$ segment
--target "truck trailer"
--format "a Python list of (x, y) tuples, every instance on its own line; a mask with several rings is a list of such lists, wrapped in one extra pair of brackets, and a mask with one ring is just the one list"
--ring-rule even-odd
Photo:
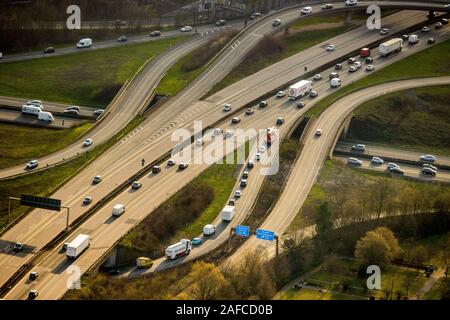
[(289, 87), (288, 94), (289, 99), (294, 100), (300, 98), (301, 96), (305, 96), (309, 94), (309, 93), (312, 89), (312, 82), (308, 80), (302, 80), (298, 82)]
[(67, 245), (66, 254), (66, 255), (69, 259), (74, 260), (84, 252), (90, 245), (92, 239), (91, 236), (84, 234), (79, 234), (74, 240)]
[(221, 212), (221, 217), (222, 221), (231, 221), (233, 218), (235, 214), (235, 206), (228, 205), (224, 207)]
[(379, 47), (379, 52), (382, 57), (387, 56), (395, 52), (398, 52), (402, 50), (403, 39), (399, 38), (395, 38), (380, 44)]
[(178, 243), (171, 245), (167, 247), (165, 252), (166, 258), (172, 260), (189, 254), (192, 248), (192, 244), (190, 240), (186, 239), (181, 239)]

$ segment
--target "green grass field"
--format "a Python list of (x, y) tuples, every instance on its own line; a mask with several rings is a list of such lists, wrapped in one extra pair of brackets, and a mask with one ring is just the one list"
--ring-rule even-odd
[(26, 212), (28, 207), (18, 206), (17, 202), (13, 202), (11, 217), (7, 217), (8, 209), (8, 197), (18, 197), (21, 193), (25, 193), (42, 196), (48, 196), (55, 192), (62, 183), (71, 177), (75, 172), (100, 155), (141, 123), (142, 118), (135, 118), (123, 129), (107, 142), (95, 148), (85, 156), (79, 157), (67, 163), (63, 164), (51, 169), (17, 178), (8, 180), (0, 181), (0, 212), (0, 232), (10, 222)]
[(60, 129), (38, 128), (28, 126), (5, 123), (0, 123), (0, 169), (27, 162), (31, 159), (41, 157), (59, 150), (72, 143), (92, 127), (92, 123), (89, 122), (70, 129), (58, 130)]
[(441, 43), (405, 58), (386, 67), (380, 70), (375, 71), (374, 73), (359, 80), (340, 89), (336, 92), (319, 101), (314, 107), (307, 112), (307, 116), (317, 117), (329, 106), (335, 101), (344, 96), (354, 91), (378, 84), (385, 83), (391, 81), (402, 80), (416, 78), (443, 76), (448, 76), (450, 73), (450, 61), (448, 58), (448, 53), (450, 50), (450, 40), (446, 40), (445, 42)]
[(397, 92), (374, 99), (363, 104), (354, 111), (355, 115), (352, 119), (347, 136), (348, 139), (358, 140), (423, 152), (438, 154), (450, 154), (450, 86), (434, 86), (414, 89)]
[(125, 81), (132, 78), (135, 73), (147, 60), (160, 54), (177, 43), (183, 41), (187, 37), (181, 36), (168, 39), (163, 39), (140, 44), (84, 52), (62, 56), (18, 62), (4, 63), (0, 64), (0, 95), (44, 100), (91, 107), (104, 107), (108, 104)]

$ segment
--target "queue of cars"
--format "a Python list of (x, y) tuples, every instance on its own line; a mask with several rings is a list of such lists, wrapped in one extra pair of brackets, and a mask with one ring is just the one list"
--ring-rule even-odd
[[(438, 169), (433, 163), (438, 159), (435, 155), (426, 154), (421, 156), (418, 160), (422, 165), (420, 173), (425, 176), (436, 176)], [(397, 163), (389, 162), (386, 167), (389, 172), (396, 174), (404, 175), (404, 172)], [(355, 144), (351, 146), (351, 151), (363, 153), (366, 151), (366, 146), (363, 144)], [(383, 165), (385, 161), (381, 157), (373, 156), (370, 161), (371, 164), (377, 166)], [(357, 158), (353, 157), (347, 158), (347, 163), (354, 166), (362, 166), (362, 161)]]

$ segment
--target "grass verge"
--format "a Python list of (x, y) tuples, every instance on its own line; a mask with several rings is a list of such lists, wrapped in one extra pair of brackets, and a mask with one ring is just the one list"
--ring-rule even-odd
[(11, 216), (8, 218), (8, 197), (16, 197), (23, 193), (25, 193), (42, 196), (48, 196), (55, 192), (60, 187), (62, 183), (67, 181), (80, 169), (89, 162), (99, 156), (136, 127), (142, 122), (142, 118), (138, 117), (130, 122), (127, 126), (105, 143), (98, 146), (85, 155), (51, 169), (20, 177), (8, 180), (0, 181), (0, 193), (3, 197), (0, 197), (0, 228), (2, 229), (10, 222), (16, 219), (30, 210), (28, 207), (19, 206), (17, 202), (12, 202), (11, 212)]
[(0, 169), (7, 168), (27, 161), (34, 158), (38, 158), (57, 151), (72, 143), (92, 127), (93, 123), (89, 122), (85, 122), (73, 128), (60, 130), (61, 129), (42, 128), (6, 123), (0, 123)]
[(200, 74), (204, 71), (207, 63), (226, 45), (228, 41), (232, 39), (237, 34), (236, 30), (232, 32), (228, 31), (221, 33), (201, 47), (186, 55), (182, 58), (170, 68), (165, 76), (159, 84), (156, 90), (156, 94), (173, 96), (179, 92), (196, 78)]
[[(75, 54), (18, 62), (4, 63), (0, 64), (0, 95), (27, 98), (32, 98), (56, 102), (94, 107), (104, 107), (109, 103), (126, 80), (131, 78), (144, 62), (153, 56), (159, 55), (170, 47), (186, 39), (184, 36), (164, 39), (133, 45), (83, 52)], [(33, 82), (28, 79), (39, 79)], [(18, 77), (18, 75), (26, 75), (26, 77)]]
[(407, 57), (367, 76), (357, 81), (342, 88), (321, 100), (311, 109), (306, 113), (307, 116), (314, 117), (318, 117), (323, 111), (340, 98), (350, 93), (367, 87), (392, 81), (402, 80), (416, 78), (447, 76), (450, 74), (450, 61), (448, 58), (448, 53), (450, 50), (450, 39)]

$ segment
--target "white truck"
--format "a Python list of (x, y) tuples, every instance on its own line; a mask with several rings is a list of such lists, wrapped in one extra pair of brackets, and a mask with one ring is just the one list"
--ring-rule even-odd
[(192, 248), (192, 244), (190, 240), (186, 239), (181, 239), (178, 243), (171, 245), (167, 247), (165, 252), (166, 258), (172, 260), (189, 254)]
[(26, 114), (30, 114), (37, 115), (42, 111), (42, 107), (33, 105), (23, 105), (22, 108), (22, 113)]
[(221, 217), (222, 221), (231, 221), (233, 218), (235, 214), (235, 206), (228, 205), (224, 207), (221, 212)]
[(289, 99), (294, 100), (300, 98), (301, 96), (305, 96), (309, 94), (309, 93), (312, 89), (312, 82), (308, 80), (302, 80), (298, 82), (289, 87), (288, 91), (288, 95)]
[(381, 56), (387, 56), (394, 52), (398, 52), (402, 50), (403, 39), (399, 38), (394, 38), (392, 39), (387, 41), (379, 45), (379, 52)]
[(74, 260), (79, 256), (88, 248), (89, 248), (92, 238), (91, 236), (84, 234), (79, 234), (74, 240), (67, 245), (66, 254), (66, 256), (70, 259)]
[(54, 121), (54, 119), (53, 115), (49, 112), (42, 111), (38, 113), (38, 120), (44, 121), (48, 121), (50, 122)]
[(117, 204), (113, 207), (112, 212), (112, 216), (114, 217), (118, 217), (122, 215), (125, 211), (125, 205), (121, 204)]
[(333, 87), (339, 87), (341, 85), (341, 81), (340, 78), (334, 78), (330, 80), (330, 86)]

